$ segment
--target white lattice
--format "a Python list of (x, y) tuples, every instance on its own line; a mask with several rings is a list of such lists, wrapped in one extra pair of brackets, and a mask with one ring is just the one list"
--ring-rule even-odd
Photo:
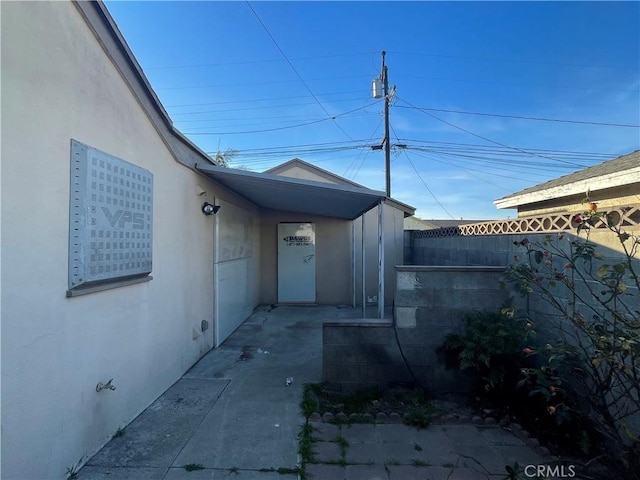
[[(418, 238), (431, 237), (468, 236), (515, 234), (530, 233), (548, 233), (575, 230), (577, 225), (573, 222), (576, 213), (565, 212), (556, 214), (486, 222), (413, 232), (413, 235)], [(616, 224), (627, 230), (636, 230), (640, 225), (640, 204), (615, 208), (607, 213), (616, 219)], [(606, 228), (605, 222), (598, 222), (592, 227), (599, 229)]]

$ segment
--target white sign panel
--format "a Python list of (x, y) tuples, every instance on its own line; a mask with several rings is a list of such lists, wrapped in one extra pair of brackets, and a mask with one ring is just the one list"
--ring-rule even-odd
[(126, 277), (145, 275), (152, 271), (153, 176), (151, 172), (104, 152), (72, 140), (71, 149), (69, 246), (69, 289)]
[(310, 223), (280, 223), (278, 227), (278, 302), (285, 303), (312, 303), (316, 301), (315, 243), (315, 225)]

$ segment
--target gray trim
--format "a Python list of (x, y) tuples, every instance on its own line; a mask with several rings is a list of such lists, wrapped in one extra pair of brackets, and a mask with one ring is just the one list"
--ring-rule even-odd
[(431, 271), (440, 272), (444, 271), (459, 272), (469, 271), (478, 272), (502, 272), (507, 268), (500, 266), (446, 266), (424, 265), (396, 265), (394, 269), (398, 272), (426, 272)]
[(374, 207), (385, 198), (384, 192), (355, 187), (254, 172), (209, 166), (197, 166), (197, 170), (205, 174), (211, 179), (251, 201), (259, 207), (270, 210), (285, 211), (352, 220), (360, 216)]
[(108, 290), (151, 281), (154, 278), (150, 275), (142, 277), (110, 281), (107, 283), (90, 286), (82, 287), (66, 291), (66, 297), (70, 298)]

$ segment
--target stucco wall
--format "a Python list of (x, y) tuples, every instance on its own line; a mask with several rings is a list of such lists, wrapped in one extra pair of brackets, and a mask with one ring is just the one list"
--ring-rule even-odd
[[(260, 303), (277, 303), (277, 223), (282, 222), (307, 222), (316, 223), (317, 260), (316, 265), (317, 302), (321, 304), (351, 304), (353, 299), (352, 268), (352, 222), (343, 220), (282, 212), (269, 212), (262, 213), (261, 228), (261, 284)], [(385, 304), (392, 304), (395, 291), (395, 276), (394, 267), (404, 263), (403, 254), (404, 243), (403, 236), (403, 211), (385, 205)], [(366, 296), (378, 296), (378, 209), (376, 207), (365, 214)], [(355, 219), (356, 259), (356, 303), (360, 306), (362, 297), (361, 248), (361, 219)]]
[(261, 252), (260, 303), (269, 304), (277, 303), (278, 299), (277, 254), (277, 227), (280, 222), (315, 223), (316, 247), (316, 301), (320, 304), (350, 304), (352, 288), (351, 279), (351, 221), (286, 212), (269, 211), (263, 213), (261, 221)]
[(299, 179), (307, 180), (324, 182), (333, 184), (337, 184), (337, 182), (327, 176), (322, 176), (318, 173), (310, 171), (306, 169), (296, 165), (291, 165), (287, 169), (276, 173), (279, 175)]
[[(177, 163), (74, 5), (69, 2), (1, 2), (2, 63), (2, 479), (63, 479), (67, 468), (85, 459), (161, 394), (213, 345), (213, 327), (203, 333), (199, 329), (203, 319), (213, 325), (213, 219), (199, 212), (203, 197), (198, 195), (204, 188), (208, 197), (243, 203), (192, 171)], [(70, 146), (71, 137), (153, 172), (154, 178), (153, 211), (153, 281), (66, 299), (68, 253)], [(117, 390), (96, 393), (96, 384), (112, 378)], [(257, 301), (257, 284), (251, 297)]]

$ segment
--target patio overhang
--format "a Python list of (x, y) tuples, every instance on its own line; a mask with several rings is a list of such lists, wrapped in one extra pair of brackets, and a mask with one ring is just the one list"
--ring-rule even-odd
[(306, 180), (270, 174), (245, 171), (236, 169), (205, 165), (196, 165), (196, 169), (211, 179), (249, 200), (256, 205), (264, 209), (301, 213), (349, 220), (353, 220), (375, 207), (387, 197), (384, 192), (351, 186), (339, 185), (330, 183)]

